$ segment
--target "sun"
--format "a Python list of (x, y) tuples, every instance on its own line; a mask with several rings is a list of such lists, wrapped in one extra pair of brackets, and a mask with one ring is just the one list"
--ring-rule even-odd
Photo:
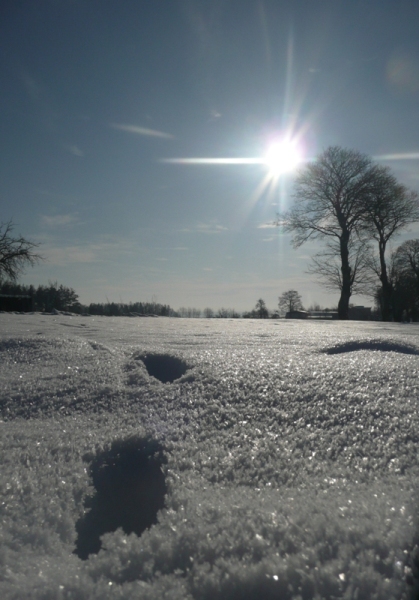
[(284, 140), (273, 142), (268, 149), (265, 156), (264, 161), (268, 168), (269, 172), (272, 176), (278, 176), (284, 173), (292, 171), (299, 165), (302, 160), (302, 156), (295, 141), (288, 139), (284, 139)]

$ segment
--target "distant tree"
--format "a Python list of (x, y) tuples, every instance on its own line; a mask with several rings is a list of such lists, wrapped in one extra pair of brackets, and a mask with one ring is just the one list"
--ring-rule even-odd
[[(369, 198), (364, 198), (364, 205), (363, 227), (367, 234), (378, 244), (378, 258), (372, 255), (369, 263), (373, 272), (377, 275), (381, 283), (381, 291), (380, 295), (382, 320), (387, 321), (392, 319), (392, 303), (393, 287), (388, 272), (386, 260), (386, 250), (388, 242), (410, 224), (419, 220), (419, 197), (418, 193), (410, 190), (399, 183), (386, 167), (380, 167), (373, 190)], [(407, 247), (401, 250), (400, 258), (406, 251)]]
[(310, 312), (319, 312), (324, 310), (322, 306), (318, 303), (317, 302), (313, 302), (308, 308), (307, 310)]
[(36, 288), (32, 285), (22, 285), (8, 281), (6, 282), (0, 282), (0, 293), (10, 295), (25, 295), (30, 296), (33, 300), (34, 308), (41, 311), (50, 312), (54, 309), (61, 310), (67, 310), (73, 312), (81, 312), (84, 307), (78, 302), (78, 295), (72, 288), (60, 285), (56, 282), (49, 282), (49, 286), (40, 285)]
[(126, 304), (120, 303), (112, 303), (108, 301), (107, 303), (92, 303), (87, 307), (87, 312), (92, 315), (115, 316), (120, 316), (136, 314), (141, 315), (175, 316), (180, 316), (168, 305), (163, 305), (154, 301), (150, 302), (138, 302)]
[(293, 243), (294, 247), (298, 247), (309, 240), (318, 238), (330, 241), (325, 258), (318, 257), (318, 263), (311, 268), (315, 274), (320, 265), (320, 277), (324, 278), (324, 268), (328, 252), (335, 251), (339, 261), (340, 277), (339, 282), (340, 296), (338, 311), (340, 319), (348, 319), (349, 302), (355, 279), (353, 273), (354, 268), (353, 257), (360, 257), (356, 250), (355, 238), (362, 236), (362, 222), (365, 212), (365, 202), (370, 197), (381, 171), (369, 157), (358, 152), (338, 147), (329, 147), (314, 161), (306, 164), (298, 174), (294, 190), (294, 204), (289, 212), (279, 217), (277, 223), (294, 234)]
[(201, 317), (201, 310), (199, 309), (194, 308), (190, 307), (180, 307), (177, 312), (179, 317), (186, 318), (197, 318)]
[(254, 311), (256, 316), (261, 319), (265, 319), (269, 317), (269, 312), (263, 299), (259, 299), (256, 304), (255, 309)]
[(291, 312), (297, 310), (303, 310), (302, 300), (300, 294), (295, 290), (288, 290), (282, 294), (279, 298), (278, 306), (281, 312)]
[(8, 279), (12, 281), (16, 281), (27, 265), (32, 266), (40, 260), (42, 260), (42, 256), (35, 251), (39, 244), (27, 240), (21, 236), (13, 236), (13, 231), (14, 227), (12, 221), (5, 223), (0, 223), (0, 281), (4, 278)]
[(213, 309), (209, 308), (205, 308), (204, 310), (204, 314), (205, 318), (212, 318), (214, 317), (214, 313)]
[(218, 309), (218, 310), (215, 316), (218, 318), (239, 318), (240, 314), (233, 309), (225, 308), (221, 307), (223, 308)]
[(50, 313), (53, 309), (60, 310), (66, 310), (74, 312), (78, 311), (80, 305), (78, 301), (78, 294), (71, 288), (61, 285), (56, 282), (49, 282), (49, 286), (38, 286), (34, 293), (35, 304), (37, 308)]

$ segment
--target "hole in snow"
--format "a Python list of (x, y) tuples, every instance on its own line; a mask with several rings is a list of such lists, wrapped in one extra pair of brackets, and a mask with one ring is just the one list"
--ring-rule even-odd
[(142, 360), (146, 368), (149, 375), (154, 377), (164, 383), (172, 382), (185, 374), (188, 369), (188, 366), (185, 361), (177, 357), (165, 354), (147, 354), (145, 355), (136, 356), (136, 358)]
[(416, 347), (405, 344), (390, 341), (380, 340), (363, 340), (359, 341), (352, 341), (337, 345), (324, 350), (322, 351), (328, 354), (337, 354), (356, 351), (365, 350), (388, 352), (394, 352), (413, 355), (419, 355), (419, 351)]
[(162, 468), (165, 461), (160, 443), (150, 439), (132, 438), (113, 442), (110, 450), (102, 452), (92, 461), (90, 469), (96, 493), (85, 501), (85, 507), (91, 510), (77, 522), (76, 528), (78, 536), (74, 553), (84, 560), (92, 553), (98, 553), (101, 547), (100, 537), (105, 533), (115, 531), (120, 526), (127, 535), (133, 532), (140, 535), (148, 528), (157, 522), (157, 512), (164, 507), (164, 500), (167, 489)]

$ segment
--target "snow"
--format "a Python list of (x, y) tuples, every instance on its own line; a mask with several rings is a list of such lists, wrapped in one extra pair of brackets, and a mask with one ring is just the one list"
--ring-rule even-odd
[[(1, 498), (0, 594), (2, 598), (67, 599), (73, 598), (216, 599), (396, 599), (416, 597), (418, 580), (419, 384), (419, 326), (412, 325), (348, 322), (114, 318), (55, 315), (0, 314)], [(82, 536), (96, 536), (99, 551), (83, 557)], [(165, 384), (147, 371), (167, 380)]]

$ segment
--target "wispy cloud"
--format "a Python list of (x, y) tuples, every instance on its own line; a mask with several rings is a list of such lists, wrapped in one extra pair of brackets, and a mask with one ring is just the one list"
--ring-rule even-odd
[(33, 103), (36, 108), (37, 116), (41, 123), (51, 131), (55, 131), (56, 125), (59, 118), (59, 114), (50, 99), (47, 87), (41, 83), (27, 72), (24, 70), (19, 74), (24, 90)]
[(21, 73), (21, 80), (27, 93), (32, 100), (37, 101), (39, 100), (42, 94), (42, 86), (31, 76), (25, 71)]
[(160, 131), (142, 127), (131, 124), (126, 124), (110, 123), (111, 127), (118, 130), (139, 135), (167, 139), (172, 139), (175, 137), (168, 133)]
[(133, 254), (134, 250), (132, 244), (120, 240), (106, 241), (98, 241), (93, 243), (79, 242), (71, 244), (61, 243), (57, 236), (52, 237), (47, 236), (41, 241), (44, 255), (49, 266), (66, 266), (70, 264), (83, 263), (97, 264), (98, 263), (109, 263), (113, 261), (117, 255), (122, 259)]
[(64, 149), (74, 156), (82, 157), (84, 156), (84, 152), (76, 145), (63, 145)]
[(228, 228), (217, 224), (212, 224), (200, 223), (196, 226), (198, 230), (203, 232), (204, 233), (220, 233), (228, 230)]
[(228, 228), (217, 224), (211, 223), (202, 223), (202, 222), (191, 228), (185, 228), (179, 231), (182, 233), (193, 233), (214, 234), (220, 234), (228, 230)]
[(92, 263), (97, 262), (100, 256), (100, 248), (91, 246), (70, 246), (57, 247), (52, 246), (45, 248), (44, 254), (47, 262), (50, 265), (61, 266), (65, 266), (69, 264), (80, 263)]
[(412, 152), (408, 153), (401, 153), (387, 154), (379, 155), (372, 157), (376, 160), (402, 161), (405, 160), (419, 160), (419, 152)]
[(67, 226), (76, 223), (79, 219), (73, 214), (64, 214), (60, 215), (52, 215), (54, 216), (45, 215), (41, 217), (42, 224), (48, 227), (54, 227)]
[(222, 114), (217, 110), (216, 109), (212, 109), (210, 112), (210, 114), (211, 120), (215, 120), (221, 118), (222, 116)]
[(257, 226), (259, 227), (256, 228), (261, 229), (276, 229), (277, 227), (276, 223), (272, 222), (270, 223), (263, 223)]

